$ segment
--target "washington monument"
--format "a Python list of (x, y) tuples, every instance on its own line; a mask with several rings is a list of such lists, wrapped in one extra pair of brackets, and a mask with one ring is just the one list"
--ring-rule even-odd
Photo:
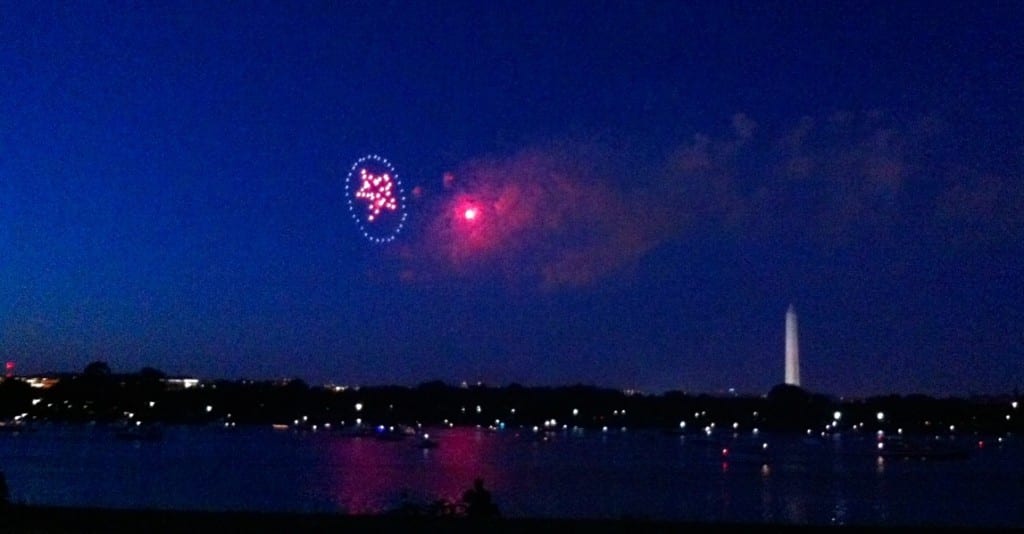
[(798, 338), (798, 329), (797, 316), (793, 305), (791, 303), (786, 314), (785, 339), (785, 383), (789, 385), (800, 386), (799, 349)]

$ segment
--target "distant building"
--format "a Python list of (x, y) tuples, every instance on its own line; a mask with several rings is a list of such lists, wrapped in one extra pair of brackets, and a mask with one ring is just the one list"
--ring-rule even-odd
[(198, 386), (200, 381), (196, 378), (184, 377), (177, 377), (173, 378), (164, 378), (160, 381), (170, 390), (174, 390), (187, 389)]
[(33, 388), (42, 389), (48, 389), (56, 384), (60, 381), (60, 377), (40, 375), (42, 376), (33, 376), (17, 377), (18, 380), (26, 383)]

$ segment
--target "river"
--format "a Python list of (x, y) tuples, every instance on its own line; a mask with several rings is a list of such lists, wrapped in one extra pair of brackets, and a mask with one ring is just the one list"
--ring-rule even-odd
[(857, 433), (824, 437), (761, 434), (671, 435), (662, 432), (636, 430), (535, 432), (530, 429), (494, 431), (474, 428), (426, 429), (439, 445), (433, 449), (418, 448), (414, 438), (386, 442), (370, 436), (354, 437), (333, 431), (305, 432), (258, 427), (181, 426), (164, 428), (161, 440), (121, 441), (111, 429), (96, 425), (42, 425), (32, 432), (6, 432), (0, 435), (0, 458), (13, 501), (38, 505), (206, 510), (252, 510), (298, 512), (381, 513), (405, 503), (426, 505), (439, 499), (457, 500), (476, 478), (482, 478), (503, 515), (513, 517), (622, 518), (742, 523), (1012, 527), (1024, 526), (1024, 447), (1019, 437), (961, 437), (955, 442), (971, 450), (967, 459), (937, 460), (878, 458), (876, 436)]

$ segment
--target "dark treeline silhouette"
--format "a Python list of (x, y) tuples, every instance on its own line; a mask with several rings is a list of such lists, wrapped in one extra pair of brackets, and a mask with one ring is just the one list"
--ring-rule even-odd
[(583, 385), (556, 387), (529, 387), (516, 384), (501, 387), (449, 385), (436, 380), (415, 387), (381, 386), (352, 388), (312, 387), (301, 380), (215, 380), (184, 388), (153, 367), (126, 374), (113, 373), (104, 362), (93, 362), (81, 373), (61, 375), (52, 388), (34, 388), (18, 377), (0, 381), (0, 417), (7, 419), (83, 422), (116, 422), (128, 417), (147, 422), (181, 423), (286, 424), (297, 427), (329, 424), (335, 427), (353, 425), (359, 420), (363, 425), (465, 425), (554, 428), (661, 428), (695, 433), (712, 424), (718, 429), (789, 431), (793, 432), (822, 431), (835, 422), (835, 429), (844, 430), (863, 423), (866, 429), (900, 428), (910, 432), (946, 433), (952, 424), (957, 432), (1001, 433), (1021, 430), (1023, 415), (1012, 406), (1017, 397), (937, 398), (921, 395), (892, 395), (850, 400), (816, 393), (783, 384), (760, 396), (691, 394), (675, 391), (657, 395), (633, 394), (617, 390)]

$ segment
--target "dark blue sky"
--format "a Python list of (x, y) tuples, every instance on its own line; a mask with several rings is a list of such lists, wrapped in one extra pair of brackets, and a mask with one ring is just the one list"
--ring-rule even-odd
[[(782, 380), (784, 312), (792, 302), (800, 315), (804, 387), (847, 395), (920, 392), (939, 395), (1010, 392), (1024, 383), (1024, 89), (1024, 10), (1020, 3), (852, 2), (0, 2), (0, 353), (23, 373), (76, 370), (99, 358), (121, 372), (148, 366), (210, 378), (301, 377), (312, 383), (413, 384), (432, 379), (537, 385), (580, 383), (648, 390), (765, 392)], [(408, 223), (395, 241), (381, 246), (364, 240), (349, 215), (344, 183), (351, 162), (370, 152), (390, 158), (408, 191)], [(481, 210), (474, 222), (457, 217), (467, 205)]]

